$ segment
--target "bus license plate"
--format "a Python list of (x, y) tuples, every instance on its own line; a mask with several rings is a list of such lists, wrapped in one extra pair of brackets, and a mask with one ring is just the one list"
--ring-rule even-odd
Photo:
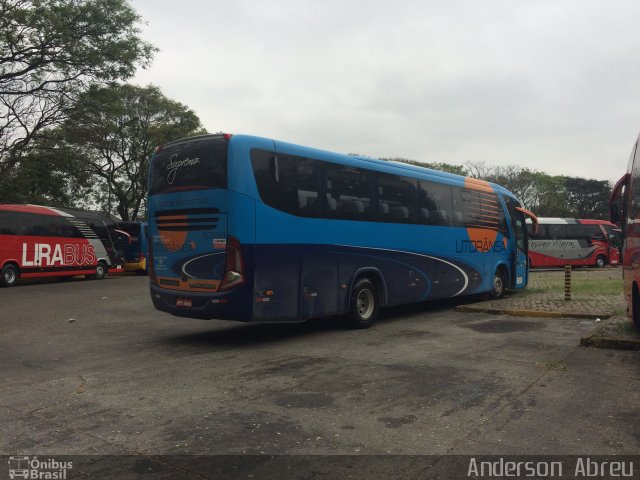
[(190, 298), (182, 298), (178, 297), (176, 300), (176, 305), (177, 307), (190, 308), (192, 307), (192, 299)]

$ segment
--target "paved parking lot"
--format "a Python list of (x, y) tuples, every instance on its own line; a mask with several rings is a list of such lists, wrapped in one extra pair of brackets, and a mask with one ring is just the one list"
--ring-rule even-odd
[(640, 449), (640, 355), (636, 352), (578, 348), (579, 338), (594, 325), (591, 321), (571, 319), (533, 319), (454, 312), (452, 302), (387, 310), (376, 327), (363, 331), (343, 330), (338, 319), (321, 319), (302, 324), (253, 326), (239, 323), (180, 319), (155, 311), (150, 304), (146, 278), (133, 276), (94, 281), (31, 284), (0, 290), (0, 424), (0, 454), (56, 454), (440, 454), (637, 454)]

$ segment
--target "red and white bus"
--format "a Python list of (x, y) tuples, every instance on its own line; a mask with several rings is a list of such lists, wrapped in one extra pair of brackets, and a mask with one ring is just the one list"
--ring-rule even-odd
[(538, 217), (539, 222), (537, 232), (533, 234), (529, 224), (529, 261), (530, 267), (559, 267), (567, 265), (578, 266), (592, 266), (602, 268), (609, 264), (616, 265), (620, 263), (620, 231), (615, 224), (607, 221), (591, 219), (553, 218)]
[(113, 236), (118, 234), (115, 223), (110, 217), (97, 212), (30, 205), (6, 205), (0, 205), (0, 286), (13, 286), (20, 278), (85, 276), (96, 279), (103, 279), (110, 269), (121, 270), (122, 261), (114, 246)]

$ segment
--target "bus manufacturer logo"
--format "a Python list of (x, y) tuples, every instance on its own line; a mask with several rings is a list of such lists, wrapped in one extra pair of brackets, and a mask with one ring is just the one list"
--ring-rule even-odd
[(212, 283), (200, 282), (189, 282), (189, 287), (191, 288), (206, 289), (216, 289), (217, 285)]
[(173, 184), (177, 174), (178, 170), (183, 167), (195, 166), (200, 164), (200, 160), (199, 157), (193, 158), (186, 158), (181, 160), (177, 160), (177, 154), (173, 154), (170, 158), (167, 168), (168, 171), (166, 179), (169, 185)]
[(216, 239), (213, 239), (213, 248), (215, 249), (219, 249), (224, 250), (226, 247), (226, 238), (218, 239), (220, 238)]

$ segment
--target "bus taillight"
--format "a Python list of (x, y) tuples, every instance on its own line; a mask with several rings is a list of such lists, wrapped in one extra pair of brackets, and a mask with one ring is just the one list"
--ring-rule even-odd
[(218, 290), (223, 290), (238, 286), (244, 283), (243, 265), (241, 247), (239, 240), (234, 237), (229, 236), (227, 240), (226, 249), (226, 262), (225, 273)]

